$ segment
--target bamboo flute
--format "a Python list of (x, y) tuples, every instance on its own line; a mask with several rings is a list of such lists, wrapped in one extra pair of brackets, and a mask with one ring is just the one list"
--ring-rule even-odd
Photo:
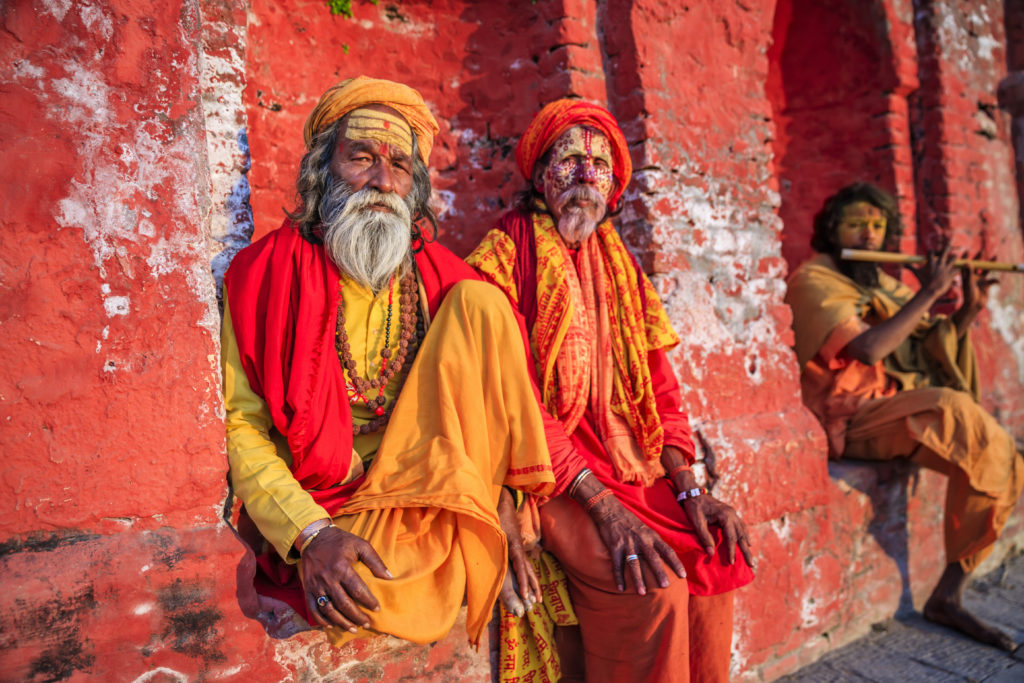
[[(905, 264), (914, 264), (923, 263), (928, 259), (924, 256), (892, 252), (850, 249), (842, 249), (841, 258), (845, 260), (864, 262)], [(1018, 264), (994, 261), (967, 259), (954, 259), (953, 266), (967, 266), (973, 269), (988, 271), (1015, 272), (1024, 273), (1024, 263)]]

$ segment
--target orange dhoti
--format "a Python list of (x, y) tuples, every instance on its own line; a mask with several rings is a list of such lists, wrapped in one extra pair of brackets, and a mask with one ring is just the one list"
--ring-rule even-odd
[(907, 457), (915, 463), (949, 476), (945, 507), (945, 548), (948, 562), (959, 562), (966, 572), (970, 572), (987, 557), (1013, 509), (1024, 484), (1024, 460), (1016, 450), (1013, 438), (967, 392), (944, 388), (928, 388), (902, 392), (891, 397), (872, 400), (860, 407), (850, 420), (846, 433), (845, 457), (873, 460)]
[[(380, 602), (381, 611), (368, 613), (372, 629), (418, 643), (432, 642), (448, 634), (466, 597), (467, 631), (472, 643), (479, 640), (503, 581), (507, 558), (506, 542), (495, 511), (502, 483), (529, 491), (545, 491), (553, 482), (541, 415), (529, 379), (520, 329), (503, 294), (487, 283), (465, 282), (453, 286), (434, 318), (399, 397), (382, 442), (363, 483), (334, 518), (335, 524), (369, 541), (395, 578), (377, 580), (362, 563), (355, 569)], [(333, 627), (327, 631), (335, 645), (357, 636)]]

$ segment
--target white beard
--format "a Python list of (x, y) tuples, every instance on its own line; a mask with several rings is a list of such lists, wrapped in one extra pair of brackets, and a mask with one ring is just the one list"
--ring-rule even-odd
[[(401, 275), (411, 262), (411, 212), (406, 203), (396, 193), (384, 193), (368, 187), (353, 193), (347, 183), (332, 179), (328, 191), (321, 201), (320, 214), (325, 229), (323, 239), (327, 254), (340, 269), (361, 284), (369, 288), (375, 293), (386, 287), (392, 275)], [(386, 206), (387, 212), (371, 208), (376, 205)]]
[[(591, 235), (605, 215), (606, 209), (605, 201), (598, 191), (589, 185), (575, 185), (567, 190), (555, 200), (555, 208), (559, 212), (558, 231), (566, 242), (570, 244), (580, 244)], [(579, 206), (572, 203), (579, 199), (588, 199), (591, 203), (586, 206)]]

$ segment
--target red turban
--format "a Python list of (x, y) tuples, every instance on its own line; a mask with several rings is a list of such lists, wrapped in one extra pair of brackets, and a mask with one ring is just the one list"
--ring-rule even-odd
[(589, 126), (601, 132), (609, 140), (613, 156), (613, 175), (617, 182), (617, 188), (607, 201), (612, 210), (631, 179), (632, 165), (626, 140), (616, 120), (604, 107), (579, 100), (561, 99), (547, 104), (534, 118), (520, 139), (516, 149), (517, 164), (522, 175), (531, 183), (535, 164), (563, 133), (576, 126)]

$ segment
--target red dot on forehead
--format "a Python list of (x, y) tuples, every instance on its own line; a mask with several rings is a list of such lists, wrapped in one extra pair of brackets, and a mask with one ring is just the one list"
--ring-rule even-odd
[(588, 156), (592, 156), (592, 132), (588, 129), (584, 129), (583, 134), (584, 144), (585, 150)]

